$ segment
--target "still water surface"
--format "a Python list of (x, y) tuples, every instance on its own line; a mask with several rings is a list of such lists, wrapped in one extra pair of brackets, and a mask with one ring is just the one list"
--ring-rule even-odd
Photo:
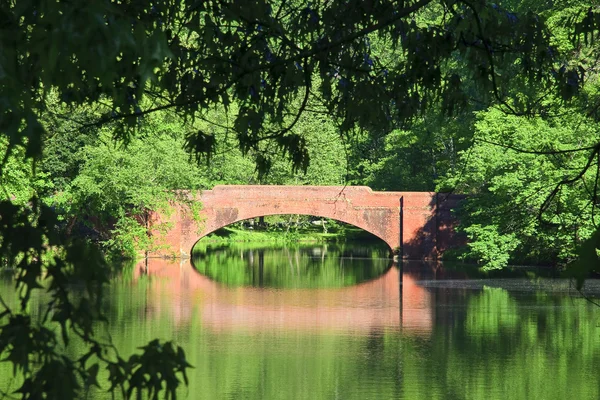
[[(113, 341), (126, 354), (142, 344), (156, 337), (182, 344), (194, 369), (190, 371), (190, 386), (180, 393), (183, 398), (200, 399), (600, 399), (600, 309), (580, 297), (566, 281), (540, 277), (535, 270), (520, 268), (497, 276), (423, 263), (408, 263), (399, 268), (384, 257), (386, 249), (328, 245), (279, 248), (219, 247), (208, 248), (191, 262), (175, 263), (163, 260), (141, 262), (111, 285), (109, 314)], [(600, 282), (592, 279), (586, 284), (589, 295), (599, 297)]]

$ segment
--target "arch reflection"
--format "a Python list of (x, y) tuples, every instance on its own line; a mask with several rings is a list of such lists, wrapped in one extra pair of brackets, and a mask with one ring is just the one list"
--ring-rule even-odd
[(340, 244), (301, 245), (281, 247), (268, 247), (264, 246), (249, 248), (247, 244), (218, 245), (206, 244), (193, 254), (192, 264), (199, 273), (227, 287), (253, 287), (281, 289), (341, 288), (360, 284), (380, 277), (394, 264), (387, 256), (387, 248), (383, 246), (363, 246)]
[(393, 266), (376, 279), (352, 286), (327, 289), (275, 289), (255, 287), (227, 287), (197, 272), (188, 260), (179, 261), (155, 258), (140, 261), (133, 271), (134, 280), (144, 279), (147, 290), (147, 305), (145, 318), (159, 318), (161, 314), (173, 315), (177, 325), (185, 326), (198, 323), (213, 332), (230, 332), (242, 330), (250, 332), (295, 331), (307, 331), (314, 332), (337, 331), (369, 333), (400, 329), (404, 331), (427, 335), (431, 332), (433, 319), (432, 292), (418, 285), (418, 279), (422, 278), (422, 269), (415, 275), (411, 272), (401, 272), (397, 266)]

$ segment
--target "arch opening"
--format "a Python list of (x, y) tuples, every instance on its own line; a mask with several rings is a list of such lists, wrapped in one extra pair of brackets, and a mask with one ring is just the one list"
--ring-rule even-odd
[(265, 243), (257, 247), (247, 243), (232, 243), (227, 245), (215, 243), (209, 245), (200, 252), (195, 252), (191, 260), (195, 271), (211, 280), (227, 287), (255, 287), (279, 289), (331, 289), (357, 285), (377, 279), (386, 273), (393, 264), (393, 260), (381, 256), (381, 252), (376, 248), (342, 243), (315, 243), (273, 244)]
[(237, 231), (246, 231), (249, 236), (253, 232), (270, 229), (270, 234), (285, 233), (290, 231), (290, 224), (293, 224), (295, 229), (303, 229), (307, 232), (319, 232), (324, 233), (323, 239), (327, 239), (327, 234), (331, 235), (333, 240), (336, 235), (341, 239), (340, 230), (344, 230), (344, 240), (357, 240), (369, 242), (379, 245), (385, 245), (391, 255), (393, 251), (393, 246), (380, 232), (374, 232), (368, 224), (340, 218), (334, 218), (324, 213), (295, 213), (275, 212), (273, 213), (256, 213), (241, 215), (237, 215), (233, 218), (223, 219), (216, 223), (208, 221), (201, 234), (194, 240), (189, 249), (191, 255), (196, 246), (204, 239), (217, 236), (217, 241), (226, 241), (234, 236)]

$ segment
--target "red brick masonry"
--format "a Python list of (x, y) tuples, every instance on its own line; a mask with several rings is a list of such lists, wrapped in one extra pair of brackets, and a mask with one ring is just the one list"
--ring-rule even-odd
[(154, 220), (158, 222), (170, 221), (170, 226), (162, 240), (164, 249), (149, 255), (188, 258), (193, 245), (202, 237), (218, 229), (239, 221), (262, 216), (282, 214), (302, 214), (335, 219), (361, 228), (382, 239), (394, 252), (402, 248), (402, 256), (409, 259), (435, 258), (450, 247), (463, 243), (464, 239), (455, 234), (453, 228), (456, 222), (450, 211), (457, 207), (464, 196), (431, 192), (374, 192), (368, 187), (310, 186), (220, 185), (211, 190), (206, 190), (194, 200), (188, 197), (188, 201), (197, 201), (202, 204), (201, 221), (197, 222), (192, 216), (188, 205), (183, 201), (173, 205), (171, 214), (154, 214)]

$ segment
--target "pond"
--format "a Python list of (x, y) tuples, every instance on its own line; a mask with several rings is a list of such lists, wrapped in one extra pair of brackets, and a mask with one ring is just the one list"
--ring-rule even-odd
[[(600, 309), (580, 296), (566, 280), (544, 277), (542, 271), (517, 267), (502, 273), (488, 274), (429, 263), (412, 262), (394, 266), (386, 257), (385, 248), (324, 244), (265, 248), (247, 245), (209, 247), (191, 261), (176, 262), (154, 259), (140, 262), (116, 279), (109, 289), (109, 328), (115, 344), (126, 354), (154, 338), (173, 340), (184, 347), (191, 365), (189, 387), (180, 393), (182, 398), (199, 399), (561, 399), (600, 399)], [(586, 295), (600, 298), (600, 281), (586, 281)], [(0, 386), (8, 385), (10, 370), (0, 369)], [(11, 290), (9, 282), (1, 285), (3, 295)]]

